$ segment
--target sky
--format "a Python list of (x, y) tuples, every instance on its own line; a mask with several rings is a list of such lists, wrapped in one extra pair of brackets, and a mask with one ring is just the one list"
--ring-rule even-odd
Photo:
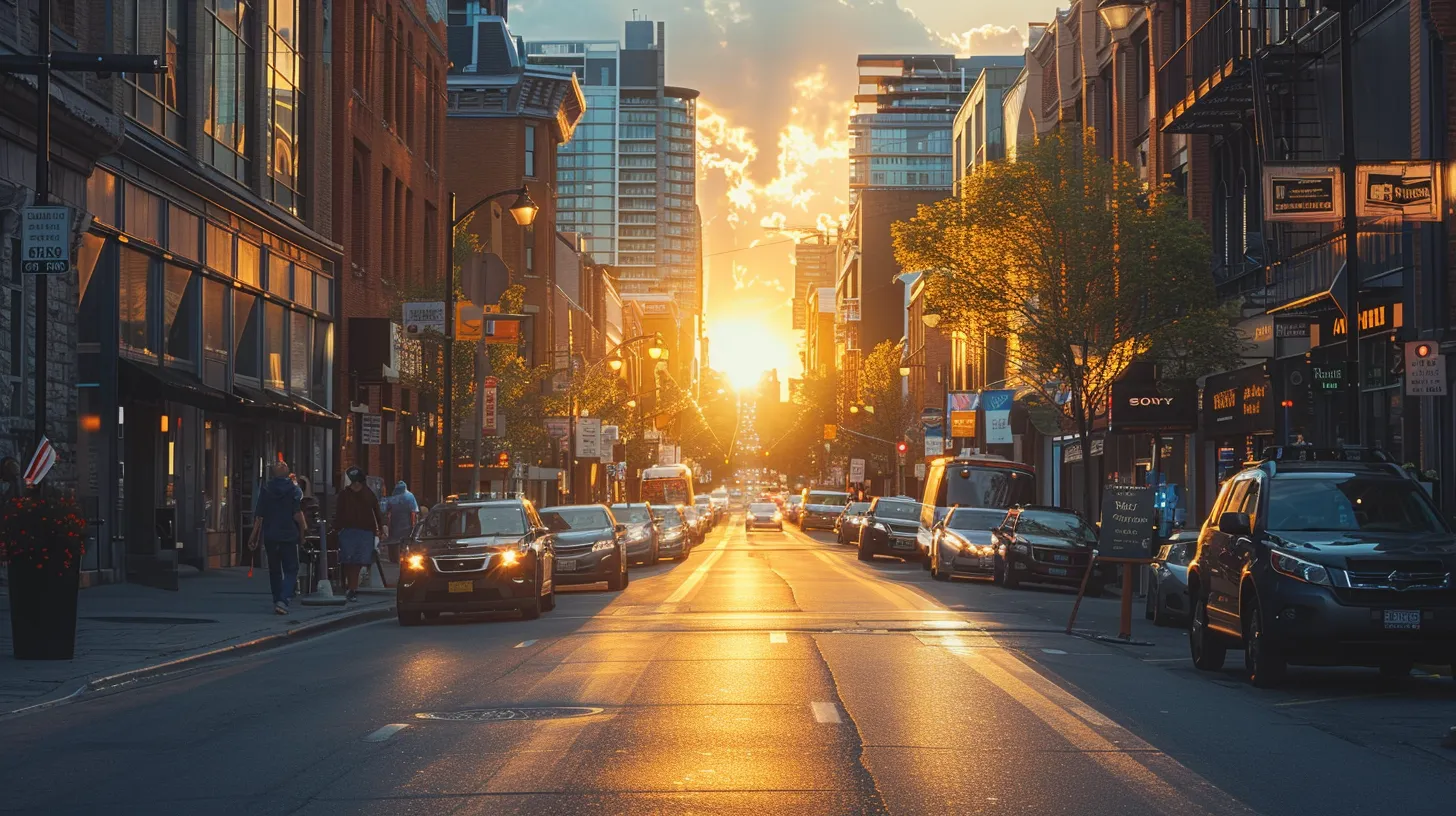
[(726, 371), (741, 385), (764, 369), (777, 368), (782, 380), (801, 374), (797, 338), (790, 325), (794, 233), (783, 230), (832, 224), (847, 215), (848, 149), (847, 125), (857, 81), (855, 62), (859, 53), (904, 52), (990, 55), (1021, 53), (1028, 22), (1048, 22), (1059, 5), (1055, 0), (517, 0), (511, 6), (511, 30), (527, 39), (623, 39), (623, 22), (637, 17), (666, 23), (667, 83), (700, 90), (698, 199), (704, 217), (710, 366)]

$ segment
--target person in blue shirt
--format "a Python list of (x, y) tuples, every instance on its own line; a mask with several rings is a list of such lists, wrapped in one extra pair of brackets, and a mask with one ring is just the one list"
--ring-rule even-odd
[(392, 560), (397, 560), (399, 543), (408, 536), (417, 522), (419, 510), (418, 502), (405, 481), (400, 480), (396, 485), (392, 494), (386, 500), (389, 530), (389, 541)]
[(302, 490), (289, 478), (290, 471), (287, 463), (280, 460), (272, 463), (269, 469), (270, 479), (261, 487), (255, 506), (253, 527), (249, 543), (250, 549), (255, 550), (262, 542), (267, 557), (275, 614), (287, 615), (299, 570), (299, 548), (304, 536), (306, 522), (301, 509)]

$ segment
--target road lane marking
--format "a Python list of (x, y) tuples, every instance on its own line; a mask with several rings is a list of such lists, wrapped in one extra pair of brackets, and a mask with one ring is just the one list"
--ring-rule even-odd
[(1325, 703), (1396, 696), (1396, 692), (1378, 693), (1340, 696), (1302, 700), (1286, 701), (1272, 704), (1273, 707), (1289, 707), (1320, 704)]
[(538, 640), (533, 639), (529, 640), (525, 640), (517, 644), (512, 648), (526, 648), (531, 646), (538, 642), (536, 641)]
[(1066, 651), (1058, 649), (1046, 648), (1041, 649), (1041, 651), (1046, 654), (1053, 655), (1064, 655), (1068, 654)]
[(772, 644), (783, 644), (787, 643), (787, 632), (776, 631), (769, 634), (769, 642)]
[(838, 724), (843, 722), (838, 708), (834, 703), (828, 702), (817, 701), (811, 703), (811, 708), (816, 722), (823, 724)]
[(384, 725), (364, 738), (366, 742), (383, 742), (387, 740), (395, 734), (408, 727), (408, 724), (400, 723)]
[(682, 602), (697, 586), (722, 556), (731, 536), (725, 535), (704, 562), (670, 595), (666, 599), (664, 603), (673, 604)]

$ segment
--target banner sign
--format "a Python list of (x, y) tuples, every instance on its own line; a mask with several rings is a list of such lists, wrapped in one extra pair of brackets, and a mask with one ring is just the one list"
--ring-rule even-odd
[(494, 377), (487, 377), (483, 380), (482, 391), (482, 408), (483, 424), (482, 431), (484, 436), (496, 436), (498, 432), (497, 412), (498, 408), (498, 379)]
[(924, 452), (926, 457), (937, 457), (945, 454), (945, 442), (944, 429), (940, 426), (926, 428), (924, 435)]
[(410, 337), (416, 337), (426, 332), (433, 332), (444, 335), (445, 329), (445, 304), (443, 301), (411, 302), (402, 305), (402, 320), (405, 334)]
[(576, 435), (576, 457), (586, 459), (598, 459), (601, 455), (601, 435), (602, 423), (600, 418), (590, 417), (582, 417), (577, 420)]
[(1153, 553), (1154, 529), (1154, 496), (1152, 488), (1118, 484), (1108, 484), (1103, 487), (1103, 496), (1098, 544), (1099, 557), (1124, 558), (1150, 558)]
[(1263, 183), (1265, 207), (1264, 219), (1271, 221), (1310, 222), (1327, 222), (1343, 219), (1343, 175), (1338, 167), (1323, 165), (1307, 165), (1279, 166), (1266, 163), (1263, 172)]
[(977, 437), (976, 428), (976, 412), (979, 406), (980, 398), (980, 392), (952, 392), (947, 395), (947, 413), (950, 423), (950, 435), (954, 438), (973, 438)]
[(1358, 165), (1356, 172), (1357, 202), (1357, 215), (1361, 217), (1378, 218), (1395, 216), (1411, 221), (1440, 221), (1442, 217), (1442, 203), (1439, 165), (1434, 162), (1403, 162), (1399, 163)]
[(986, 443), (991, 444), (1010, 444), (1014, 442), (1010, 424), (1010, 414), (1015, 395), (1013, 390), (993, 390), (981, 393), (981, 402), (986, 418)]
[(23, 475), (24, 482), (27, 487), (33, 487), (42, 481), (57, 461), (57, 453), (48, 438), (43, 436), (34, 454)]
[(853, 483), (859, 483), (864, 481), (865, 477), (865, 459), (853, 458), (850, 460), (849, 473), (849, 481)]

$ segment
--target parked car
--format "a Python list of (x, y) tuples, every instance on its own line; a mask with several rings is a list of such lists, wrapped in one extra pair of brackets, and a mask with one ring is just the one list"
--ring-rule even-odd
[(887, 555), (899, 557), (909, 561), (916, 559), (916, 533), (922, 507), (920, 503), (905, 497), (877, 497), (865, 511), (865, 522), (859, 527), (858, 542), (858, 558), (862, 561), (871, 561), (875, 555)]
[[(1011, 508), (1000, 526), (993, 530), (993, 581), (1011, 589), (1021, 583), (1043, 583), (1080, 586), (1091, 559), (1091, 553), (1098, 540), (1097, 530), (1074, 511), (1056, 507), (1026, 505)], [(1087, 582), (1086, 594), (1094, 597), (1103, 593), (1107, 572), (1100, 566)]]
[(554, 558), (554, 535), (545, 525), (532, 504), (524, 499), (482, 500), (450, 500), (435, 505), (401, 555), (401, 570), (396, 592), (397, 619), (402, 626), (413, 626), (444, 613), (468, 613), (517, 609), (525, 619), (533, 619), (555, 607)]
[(1415, 663), (1456, 664), (1456, 536), (1436, 509), (1425, 489), (1381, 451), (1352, 448), (1330, 450), (1302, 446), (1268, 449), (1263, 460), (1244, 469), (1225, 483), (1200, 534), (1188, 575), (1191, 621), (1189, 639), (1193, 665), (1208, 672), (1222, 669), (1228, 648), (1244, 651), (1244, 674), (1256, 687), (1278, 685), (1290, 664), (1374, 666), (1391, 678), (1404, 677)]
[(951, 509), (945, 517), (934, 526), (929, 566), (932, 577), (938, 580), (947, 580), (954, 575), (989, 575), (993, 574), (995, 546), (992, 530), (1002, 525), (1007, 515), (1006, 510), (969, 507), (957, 507)]
[(1174, 534), (1158, 550), (1155, 561), (1150, 570), (1145, 617), (1158, 626), (1168, 626), (1185, 621), (1189, 610), (1187, 587), (1188, 565), (1196, 549), (1197, 532), (1180, 532)]
[(870, 502), (850, 502), (835, 523), (834, 528), (838, 544), (857, 544), (859, 537), (860, 528), (865, 524), (866, 512), (870, 506)]
[(606, 582), (608, 590), (621, 591), (628, 585), (627, 526), (617, 522), (606, 505), (555, 506), (538, 511), (545, 526), (555, 534), (555, 553), (553, 574), (558, 585)]
[(802, 517), (802, 513), (804, 506), (804, 497), (800, 494), (792, 494), (786, 498), (785, 515), (787, 521), (797, 525)]
[(710, 532), (716, 525), (718, 521), (718, 516), (711, 499), (708, 495), (699, 495), (695, 497), (695, 505), (698, 511), (705, 519), (705, 532)]
[(706, 518), (696, 505), (679, 505), (679, 509), (683, 516), (689, 538), (690, 546), (696, 546), (705, 540), (707, 529)]
[(817, 528), (832, 529), (835, 521), (842, 514), (850, 499), (849, 493), (840, 491), (816, 489), (803, 491), (803, 507), (800, 526), (805, 531)]
[(783, 517), (776, 505), (771, 502), (754, 502), (749, 505), (745, 514), (744, 528), (746, 533), (755, 529), (770, 528), (783, 532)]
[(659, 531), (660, 523), (654, 518), (651, 505), (646, 503), (621, 503), (611, 505), (610, 509), (618, 522), (626, 524), (627, 557), (632, 564), (655, 565), (659, 558)]
[(692, 546), (687, 525), (684, 518), (681, 505), (652, 506), (653, 517), (660, 522), (659, 527), (658, 550), (660, 555), (667, 556), (679, 561), (686, 559)]

